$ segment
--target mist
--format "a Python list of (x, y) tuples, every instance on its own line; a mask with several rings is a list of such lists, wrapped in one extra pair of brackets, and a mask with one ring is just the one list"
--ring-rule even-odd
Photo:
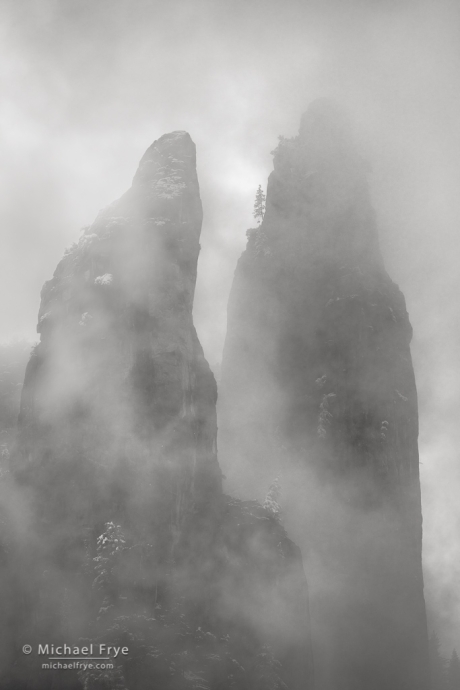
[(128, 189), (139, 158), (154, 139), (169, 131), (186, 129), (195, 141), (204, 217), (194, 311), (195, 323), (209, 363), (217, 369), (225, 337), (227, 299), (236, 262), (246, 243), (245, 231), (254, 225), (252, 210), (256, 186), (266, 184), (278, 135), (292, 136), (297, 130), (300, 115), (316, 97), (331, 96), (344, 106), (353, 120), (364, 157), (372, 164), (371, 189), (378, 222), (380, 242), (387, 270), (404, 292), (414, 333), (412, 347), (419, 398), (421, 474), (424, 523), (425, 590), (431, 625), (439, 632), (446, 654), (460, 645), (460, 602), (456, 584), (460, 573), (458, 428), (459, 376), (455, 349), (458, 339), (456, 295), (460, 286), (457, 267), (460, 168), (459, 145), (460, 96), (456, 87), (460, 74), (457, 29), (460, 10), (455, 2), (284, 2), (100, 2), (3, 2), (2, 7), (1, 126), (1, 220), (3, 247), (0, 276), (2, 308), (1, 339), (19, 335), (34, 340), (40, 291), (65, 250), (103, 207)]

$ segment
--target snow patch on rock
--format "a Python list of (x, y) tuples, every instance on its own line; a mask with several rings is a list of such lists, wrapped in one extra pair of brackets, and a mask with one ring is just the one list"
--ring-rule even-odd
[(94, 283), (97, 285), (106, 286), (110, 285), (113, 281), (113, 277), (112, 274), (107, 273), (102, 275), (95, 278)]

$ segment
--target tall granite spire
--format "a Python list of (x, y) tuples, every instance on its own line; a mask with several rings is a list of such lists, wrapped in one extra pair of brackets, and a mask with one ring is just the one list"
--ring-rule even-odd
[(265, 215), (259, 227), (248, 231), (248, 246), (238, 262), (228, 307), (228, 329), (223, 358), (219, 416), (221, 465), (231, 488), (241, 495), (261, 496), (274, 476), (279, 476), (283, 491), (287, 524), (304, 551), (310, 587), (317, 690), (419, 690), (428, 689), (427, 632), (421, 560), (422, 528), (417, 440), (418, 432), (417, 396), (409, 345), (412, 333), (402, 294), (385, 271), (379, 249), (376, 223), (367, 185), (368, 166), (355, 147), (351, 124), (334, 103), (324, 99), (314, 102), (302, 118), (298, 137), (282, 139), (274, 152), (274, 169), (269, 178)]
[(12, 654), (26, 642), (35, 650), (40, 643), (125, 646), (129, 651), (115, 660), (113, 670), (43, 671), (35, 654), (22, 655), (11, 664), (12, 674), (0, 674), (2, 687), (48, 690), (55, 683), (70, 690), (143, 690), (148, 687), (168, 690), (283, 688), (299, 690), (311, 687), (306, 587), (300, 551), (289, 539), (277, 516), (254, 501), (246, 503), (223, 495), (216, 448), (216, 384), (195, 332), (192, 313), (202, 215), (195, 161), (195, 147), (187, 132), (172, 132), (155, 141), (143, 157), (130, 190), (101, 213), (59, 263), (54, 275), (43, 287), (38, 328), (41, 338), (28, 363), (22, 395), (17, 447), (12, 460), (16, 490), (30, 514), (21, 538), (8, 537), (9, 569), (14, 584), (11, 598), (15, 603)]
[[(43, 465), (43, 460), (62, 469), (68, 460), (73, 467), (77, 447), (81, 457), (79, 471), (86, 465), (102, 477), (107, 470), (112, 478), (115, 470), (129, 463), (143, 464), (149, 485), (161, 465), (174, 465), (175, 522), (184, 510), (183, 494), (192, 486), (194, 494), (205, 491), (204, 483), (221, 486), (217, 462), (215, 412), (216, 386), (193, 327), (192, 314), (202, 216), (193, 142), (186, 132), (172, 132), (155, 141), (142, 158), (131, 188), (118, 200), (102, 211), (77, 243), (70, 248), (43, 289), (37, 329), (42, 337), (27, 368), (19, 422), (19, 450), (25, 473)], [(94, 489), (98, 498), (93, 506), (89, 489), (87, 505), (77, 509), (81, 517), (101, 507), (100, 487)], [(91, 462), (98, 445), (97, 472)], [(142, 498), (141, 486), (135, 502)]]

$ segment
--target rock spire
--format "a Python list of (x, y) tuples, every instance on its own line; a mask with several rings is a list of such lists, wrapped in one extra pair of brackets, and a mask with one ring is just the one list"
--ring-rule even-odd
[(418, 432), (417, 396), (410, 351), (411, 329), (403, 295), (386, 273), (379, 248), (377, 228), (368, 190), (368, 165), (358, 152), (350, 122), (335, 103), (324, 99), (314, 102), (302, 117), (299, 134), (291, 139), (282, 138), (274, 152), (274, 169), (268, 181), (265, 217), (259, 227), (248, 231), (248, 244), (237, 265), (228, 308), (228, 327), (222, 366), (219, 417), (219, 443), (221, 462), (230, 490), (261, 499), (273, 477), (279, 477), (283, 488), (286, 522), (304, 551), (310, 587), (317, 690), (427, 690), (429, 682), (426, 621), (421, 560), (422, 526), (417, 440)]

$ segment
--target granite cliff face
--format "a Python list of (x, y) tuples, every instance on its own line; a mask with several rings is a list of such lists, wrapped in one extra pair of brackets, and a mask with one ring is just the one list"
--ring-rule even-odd
[[(19, 451), (17, 465), (27, 475), (45, 472), (59, 485), (60, 494), (69, 487), (66, 500), (61, 500), (63, 515), (48, 516), (91, 525), (118, 503), (129, 520), (134, 520), (142, 503), (152, 501), (152, 490), (164, 501), (165, 492), (175, 496), (169, 503), (167, 542), (172, 539), (190, 502), (220, 491), (220, 473), (216, 459), (215, 380), (206, 362), (191, 320), (202, 215), (195, 165), (195, 146), (186, 132), (175, 132), (156, 141), (143, 157), (129, 192), (100, 213), (78, 242), (70, 248), (43, 289), (37, 329), (42, 339), (32, 355), (26, 372), (19, 419)], [(141, 483), (134, 488), (127, 479)], [(70, 481), (59, 484), (65, 476)]]
[[(195, 161), (195, 147), (187, 132), (174, 132), (160, 138), (146, 151), (129, 191), (102, 212), (60, 262), (52, 279), (43, 287), (38, 328), (41, 338), (26, 368), (13, 469), (15, 481), (30, 507), (29, 528), (20, 545), (12, 543), (9, 567), (20, 573), (14, 594), (18, 604), (16, 644), (43, 642), (78, 644), (93, 642), (129, 646), (129, 654), (108, 671), (65, 672), (58, 677), (59, 688), (198, 689), (203, 690), (301, 688), (308, 686), (310, 674), (305, 579), (299, 550), (288, 538), (277, 517), (254, 502), (242, 502), (223, 495), (216, 451), (216, 385), (193, 327), (192, 312), (202, 215)], [(28, 689), (51, 688), (52, 676), (39, 670), (37, 657), (32, 655), (17, 662), (9, 682)]]
[(368, 166), (355, 149), (350, 123), (333, 103), (325, 100), (314, 102), (302, 118), (298, 137), (282, 139), (274, 152), (274, 170), (268, 179), (266, 211), (260, 227), (248, 231), (248, 246), (238, 262), (228, 308), (228, 328), (223, 360), (219, 418), (221, 463), (231, 489), (243, 496), (260, 496), (272, 477), (279, 475), (283, 489), (287, 524), (306, 556), (310, 590), (317, 690), (421, 690), (429, 687), (426, 621), (421, 560), (422, 528), (417, 440), (418, 432), (417, 396), (409, 346), (412, 333), (402, 294), (385, 271), (379, 249), (377, 231), (367, 185)]

